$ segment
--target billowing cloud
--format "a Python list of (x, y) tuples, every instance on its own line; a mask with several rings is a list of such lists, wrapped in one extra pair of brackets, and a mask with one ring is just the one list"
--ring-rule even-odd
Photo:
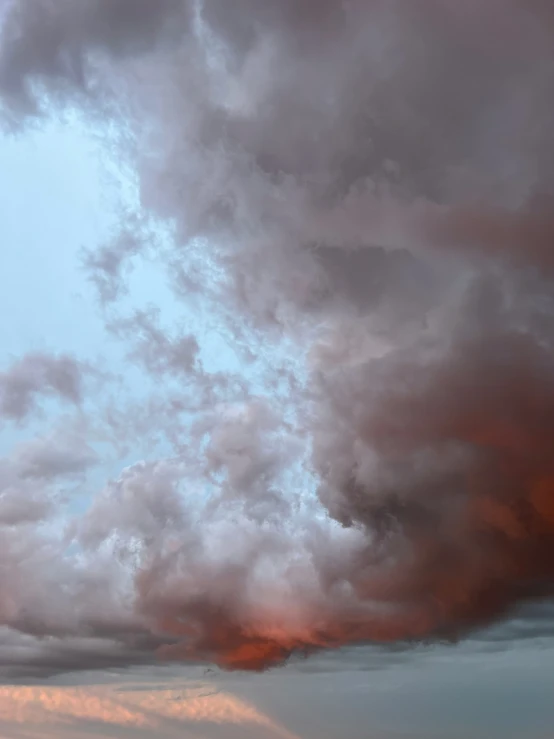
[[(208, 370), (200, 331), (165, 332), (155, 312), (139, 310), (110, 324), (156, 387), (130, 411), (119, 411), (115, 397), (107, 418), (114, 435), (135, 442), (141, 435), (160, 434), (167, 446), (165, 456), (136, 462), (104, 486), (84, 513), (59, 515), (54, 526), (13, 517), (0, 528), (0, 543), (10, 567), (0, 571), (0, 661), (9, 676), (168, 659), (213, 662), (230, 669), (262, 669), (300, 653), (351, 643), (450, 640), (511, 617), (513, 609), (552, 595), (554, 576), (554, 364), (551, 236), (554, 27), (548, 4), (538, 0), (481, 3), (423, 0), (413, 3), (320, 0), (124, 2), (12, 2), (5, 13), (0, 81), (7, 119), (24, 122), (29, 114), (68, 103), (99, 112), (124, 131), (120, 156), (136, 172), (143, 215), (168, 229), (156, 253), (178, 298), (209, 318), (243, 364), (243, 373)], [(66, 359), (29, 356), (0, 376), (0, 406), (9, 418), (24, 418), (42, 393), (79, 403), (79, 370)], [(127, 264), (144, 250), (144, 220), (87, 260), (106, 306), (120, 296)], [(549, 631), (531, 607), (525, 621), (533, 634)]]

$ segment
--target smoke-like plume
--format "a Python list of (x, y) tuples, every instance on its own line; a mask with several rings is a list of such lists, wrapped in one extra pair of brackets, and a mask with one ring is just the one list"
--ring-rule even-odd
[[(19, 125), (57, 105), (83, 105), (124, 125), (127, 135), (120, 155), (136, 167), (145, 215), (171, 222), (174, 245), (157, 250), (179, 300), (207, 300), (248, 373), (210, 371), (193, 327), (172, 338), (151, 311), (113, 322), (112, 329), (131, 344), (130, 357), (156, 380), (156, 390), (137, 412), (111, 409), (100, 422), (128, 443), (141, 432), (159, 432), (173, 446), (170, 456), (136, 463), (106, 485), (83, 515), (45, 511), (36, 517), (0, 521), (0, 660), (8, 675), (148, 662), (155, 658), (213, 661), (226, 668), (258, 669), (283, 662), (291, 654), (353, 643), (456, 639), (472, 630), (508, 618), (516, 606), (552, 595), (554, 576), (554, 354), (553, 229), (554, 14), (543, 0), (385, 2), (380, 0), (141, 0), (12, 0), (5, 11), (0, 59), (0, 83), (6, 122)], [(0, 377), (0, 409), (12, 420), (26, 416), (41, 392), (79, 403), (78, 370), (69, 361), (30, 357)], [(138, 228), (86, 260), (105, 306), (118, 300), (127, 261), (140, 255), (145, 236)], [(70, 461), (46, 460), (49, 447), (32, 445), (44, 469), (67, 475), (91, 461), (85, 439)], [(9, 472), (34, 507), (40, 474), (23, 473), (15, 460)], [(545, 631), (543, 619), (533, 616), (538, 631)]]

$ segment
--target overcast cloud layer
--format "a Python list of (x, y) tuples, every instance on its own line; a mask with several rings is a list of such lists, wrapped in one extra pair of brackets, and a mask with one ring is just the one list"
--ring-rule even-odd
[[(543, 0), (372, 2), (357, 0), (12, 0), (1, 5), (0, 82), (3, 122), (12, 131), (78, 106), (105, 134), (113, 156), (136, 176), (141, 211), (122, 217), (121, 234), (82, 261), (110, 330), (127, 347), (129, 370), (145, 372), (151, 389), (139, 398), (125, 396), (126, 377), (69, 356), (27, 353), (0, 372), (0, 413), (3, 423), (24, 425), (39, 414), (54, 414), (51, 434), (30, 439), (0, 463), (0, 662), (4, 678), (172, 660), (214, 663), (229, 669), (262, 669), (318, 649), (363, 642), (394, 643), (453, 640), (495, 624), (482, 638), (491, 641), (550, 634), (550, 607), (534, 602), (552, 594), (554, 571), (554, 267), (553, 238), (554, 14)], [(127, 276), (140, 258), (162, 265), (177, 299), (213, 322), (229, 347), (227, 360), (218, 364), (197, 326), (165, 327), (156, 310), (123, 309)], [(126, 458), (144, 447), (160, 448), (104, 484), (86, 509), (76, 503), (74, 482), (97, 465), (107, 449)]]

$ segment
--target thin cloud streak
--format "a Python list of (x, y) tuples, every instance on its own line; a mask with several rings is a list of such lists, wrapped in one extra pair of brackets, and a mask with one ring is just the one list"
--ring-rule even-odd
[(14, 731), (16, 737), (22, 726), (22, 734), (40, 731), (42, 737), (57, 736), (59, 731), (83, 731), (83, 735), (103, 737), (120, 729), (132, 729), (136, 735), (173, 737), (181, 729), (201, 723), (209, 733), (209, 725), (247, 727), (252, 726), (264, 731), (264, 736), (280, 739), (300, 739), (251, 705), (227, 693), (214, 691), (213, 686), (190, 688), (169, 686), (165, 689), (154, 688), (147, 690), (143, 685), (137, 691), (132, 684), (126, 683), (122, 686), (112, 685), (103, 687), (85, 686), (80, 688), (58, 687), (0, 687), (0, 729)]

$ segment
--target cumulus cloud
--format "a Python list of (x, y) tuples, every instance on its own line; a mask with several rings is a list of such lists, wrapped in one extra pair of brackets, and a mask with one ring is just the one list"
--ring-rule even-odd
[[(554, 366), (551, 234), (554, 17), (543, 0), (480, 3), (425, 0), (411, 3), (322, 0), (123, 2), (82, 0), (33, 3), (13, 0), (4, 17), (0, 83), (7, 118), (19, 121), (54, 104), (86, 105), (112, 117), (128, 134), (120, 155), (136, 169), (143, 212), (169, 225), (173, 242), (156, 251), (180, 300), (203, 299), (244, 362), (244, 375), (208, 373), (200, 360), (202, 336), (187, 329), (174, 337), (162, 329), (156, 312), (140, 311), (111, 327), (130, 348), (130, 357), (157, 381), (159, 396), (144, 398), (140, 415), (109, 409), (116, 434), (161, 431), (171, 447), (163, 458), (138, 462), (107, 483), (86, 511), (45, 528), (12, 517), (0, 530), (10, 569), (0, 587), (4, 636), (0, 649), (5, 672), (43, 672), (165, 659), (215, 662), (226, 668), (259, 669), (314, 650), (352, 643), (451, 640), (510, 617), (514, 608), (552, 595), (554, 572), (554, 470), (550, 446), (554, 428)], [(8, 418), (24, 418), (44, 393), (79, 403), (79, 369), (67, 359), (29, 356), (0, 376), (0, 407)], [(139, 254), (145, 233), (124, 223), (123, 237), (87, 260), (104, 302), (118, 300), (127, 262)], [(524, 612), (530, 630), (504, 629), (504, 638), (547, 632), (533, 607)], [(53, 468), (71, 471), (71, 455)]]

